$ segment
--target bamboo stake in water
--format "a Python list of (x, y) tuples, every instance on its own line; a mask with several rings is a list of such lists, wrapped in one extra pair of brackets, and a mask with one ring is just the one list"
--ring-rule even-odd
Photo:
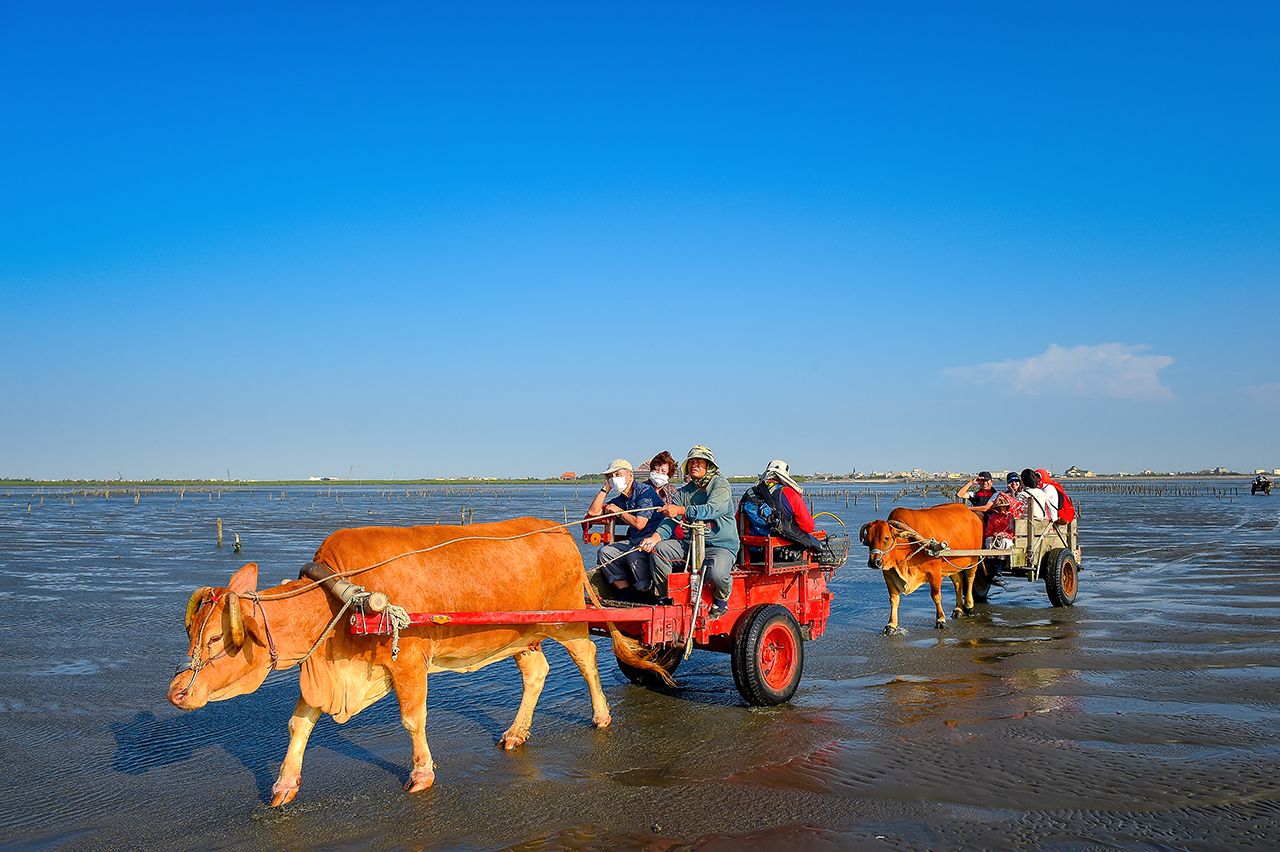
[(221, 549), (223, 542), (223, 526), (221, 517), (216, 519), (217, 541), (217, 546)]

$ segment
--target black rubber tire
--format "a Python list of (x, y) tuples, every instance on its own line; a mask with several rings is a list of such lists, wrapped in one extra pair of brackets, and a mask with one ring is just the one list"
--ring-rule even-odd
[(996, 566), (984, 559), (974, 571), (973, 596), (975, 603), (987, 603), (989, 595), (989, 591), (996, 571)]
[[(619, 669), (628, 680), (637, 685), (657, 690), (670, 689), (657, 673), (650, 670), (634, 667), (616, 658)], [(683, 651), (672, 645), (668, 645), (656, 649), (653, 661), (659, 665), (670, 675), (674, 674), (683, 659)]]
[(747, 703), (758, 706), (774, 706), (789, 701), (798, 687), (803, 674), (804, 644), (800, 629), (790, 611), (781, 605), (770, 604), (758, 607), (735, 635), (732, 652), (735, 681), (740, 694)]
[(741, 655), (738, 650), (745, 634), (756, 617), (760, 615), (767, 607), (763, 605), (758, 605), (746, 612), (736, 621), (731, 639), (731, 647), (730, 654), (732, 674), (735, 686), (741, 695), (745, 697)]
[(1073, 553), (1069, 549), (1061, 548), (1049, 551), (1045, 556), (1042, 563), (1042, 572), (1048, 597), (1051, 603), (1056, 607), (1071, 607), (1077, 599), (1078, 569)]

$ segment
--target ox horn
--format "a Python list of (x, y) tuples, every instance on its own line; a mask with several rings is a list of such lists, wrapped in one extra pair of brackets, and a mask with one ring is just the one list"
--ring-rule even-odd
[(187, 604), (185, 616), (185, 626), (188, 631), (190, 627), (196, 613), (200, 607), (206, 594), (211, 591), (211, 587), (201, 587), (192, 594)]
[(226, 596), (227, 611), (230, 619), (230, 645), (238, 650), (243, 644), (245, 636), (243, 618), (239, 598), (234, 592), (228, 592)]
[(866, 537), (868, 528), (872, 525), (870, 521), (862, 526), (859, 532), (859, 542), (865, 545), (870, 545)]

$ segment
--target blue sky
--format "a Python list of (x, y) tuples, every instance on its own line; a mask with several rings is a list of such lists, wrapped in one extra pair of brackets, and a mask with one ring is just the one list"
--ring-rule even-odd
[(1280, 73), (1276, 61), (1280, 5), (1258, 4), (709, 4), (63, 4), (0, 2), (0, 315), (4, 336), (0, 476), (167, 478), (545, 476), (707, 443), (730, 473), (754, 473), (779, 456), (800, 472), (1081, 466), (1101, 471), (1278, 467), (1280, 267)]

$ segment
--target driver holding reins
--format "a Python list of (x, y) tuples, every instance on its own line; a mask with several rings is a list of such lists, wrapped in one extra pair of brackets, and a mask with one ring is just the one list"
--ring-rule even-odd
[(708, 621), (712, 621), (726, 613), (732, 586), (732, 569), (740, 546), (730, 485), (715, 463), (713, 453), (706, 446), (698, 445), (690, 449), (682, 468), (687, 483), (676, 491), (671, 502), (660, 510), (665, 517), (655, 532), (640, 541), (641, 550), (652, 553), (652, 571), (655, 591), (661, 598), (667, 595), (667, 579), (672, 570), (672, 562), (686, 562), (691, 539), (677, 540), (673, 538), (677, 517), (686, 522), (700, 521), (706, 524), (705, 550), (706, 582), (712, 586), (712, 606), (708, 614)]

